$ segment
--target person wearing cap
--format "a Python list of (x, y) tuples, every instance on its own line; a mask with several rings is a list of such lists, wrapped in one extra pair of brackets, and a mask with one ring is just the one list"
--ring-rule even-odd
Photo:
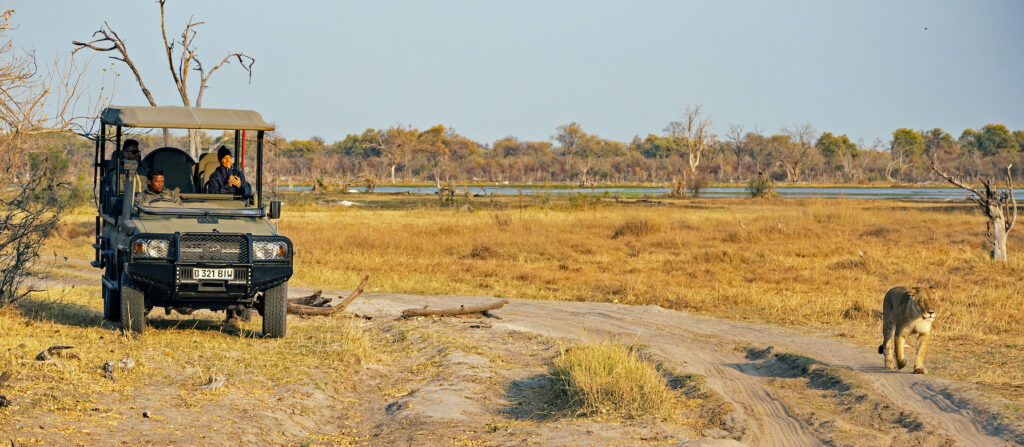
[(218, 150), (217, 155), (220, 165), (210, 176), (205, 186), (207, 193), (214, 194), (229, 194), (248, 198), (252, 196), (251, 185), (245, 180), (244, 173), (232, 167), (233, 158), (229, 149), (224, 146), (220, 146)]

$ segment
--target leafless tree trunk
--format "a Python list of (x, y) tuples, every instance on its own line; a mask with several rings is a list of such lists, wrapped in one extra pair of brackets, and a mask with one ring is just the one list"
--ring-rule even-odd
[(702, 156), (714, 145), (716, 135), (710, 134), (711, 119), (702, 115), (702, 105), (686, 107), (682, 115), (682, 120), (670, 122), (664, 130), (670, 137), (682, 139), (685, 147), (687, 161), (690, 173), (689, 178), (691, 183), (698, 180), (697, 169), (701, 161)]
[(1017, 205), (1014, 194), (1014, 187), (1011, 172), (1012, 165), (1006, 166), (1007, 190), (1000, 190), (992, 186), (995, 181), (994, 177), (986, 179), (980, 177), (976, 178), (982, 184), (982, 188), (974, 188), (962, 177), (951, 175), (939, 170), (933, 162), (931, 169), (937, 174), (952, 184), (969, 192), (969, 198), (978, 204), (988, 219), (986, 236), (992, 247), (991, 257), (995, 260), (1005, 262), (1007, 258), (1006, 240), (1015, 223), (1017, 215)]
[[(165, 51), (171, 74), (183, 105), (187, 107), (192, 107), (188, 89), (188, 77), (191, 71), (199, 72), (200, 82), (194, 107), (201, 107), (202, 99), (210, 78), (219, 68), (235, 59), (248, 74), (251, 83), (253, 58), (241, 52), (230, 53), (211, 69), (206, 72), (198, 56), (198, 48), (194, 42), (197, 32), (195, 28), (205, 23), (191, 20), (186, 24), (179, 41), (168, 40), (165, 23), (165, 0), (159, 0), (161, 20), (161, 29)], [(88, 42), (72, 41), (76, 48), (73, 53), (85, 48), (100, 52), (116, 51), (118, 55), (110, 58), (125, 63), (130, 69), (151, 106), (158, 106), (149, 90), (144, 83), (136, 66), (129, 56), (124, 40), (116, 33), (108, 23), (104, 21), (104, 26), (93, 34), (93, 40)], [(197, 130), (189, 130), (189, 152), (194, 159), (199, 157), (199, 139)], [(182, 46), (176, 65), (174, 57), (175, 44)], [(165, 144), (170, 145), (170, 136), (168, 130), (164, 129)]]

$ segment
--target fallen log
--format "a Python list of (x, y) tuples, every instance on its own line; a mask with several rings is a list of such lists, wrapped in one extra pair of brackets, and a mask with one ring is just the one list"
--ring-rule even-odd
[(358, 287), (354, 290), (337, 305), (332, 307), (327, 304), (332, 300), (320, 297), (320, 291), (312, 295), (298, 299), (295, 301), (289, 300), (287, 311), (290, 314), (309, 316), (322, 316), (336, 314), (344, 311), (350, 303), (356, 299), (361, 294), (365, 287), (369, 277), (365, 274)]
[(501, 300), (496, 302), (477, 306), (473, 306), (467, 307), (463, 305), (458, 308), (442, 309), (429, 309), (425, 308), (419, 309), (409, 309), (402, 311), (401, 318), (408, 318), (422, 316), (452, 316), (479, 313), (484, 314), (489, 311), (499, 309), (508, 304), (508, 300)]

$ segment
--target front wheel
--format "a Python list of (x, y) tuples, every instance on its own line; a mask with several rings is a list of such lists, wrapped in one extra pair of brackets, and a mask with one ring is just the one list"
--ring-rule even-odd
[(265, 291), (263, 295), (263, 333), (266, 338), (282, 338), (286, 335), (287, 299), (287, 281), (279, 285)]
[(140, 334), (144, 332), (146, 324), (146, 313), (144, 293), (136, 288), (126, 273), (122, 273), (120, 285), (120, 320), (122, 329), (125, 333)]

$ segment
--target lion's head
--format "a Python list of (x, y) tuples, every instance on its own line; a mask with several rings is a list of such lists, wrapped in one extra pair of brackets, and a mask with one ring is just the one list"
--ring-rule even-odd
[(937, 299), (935, 290), (929, 287), (912, 287), (909, 291), (916, 307), (920, 310), (924, 319), (929, 321), (933, 321), (939, 309), (939, 300)]

